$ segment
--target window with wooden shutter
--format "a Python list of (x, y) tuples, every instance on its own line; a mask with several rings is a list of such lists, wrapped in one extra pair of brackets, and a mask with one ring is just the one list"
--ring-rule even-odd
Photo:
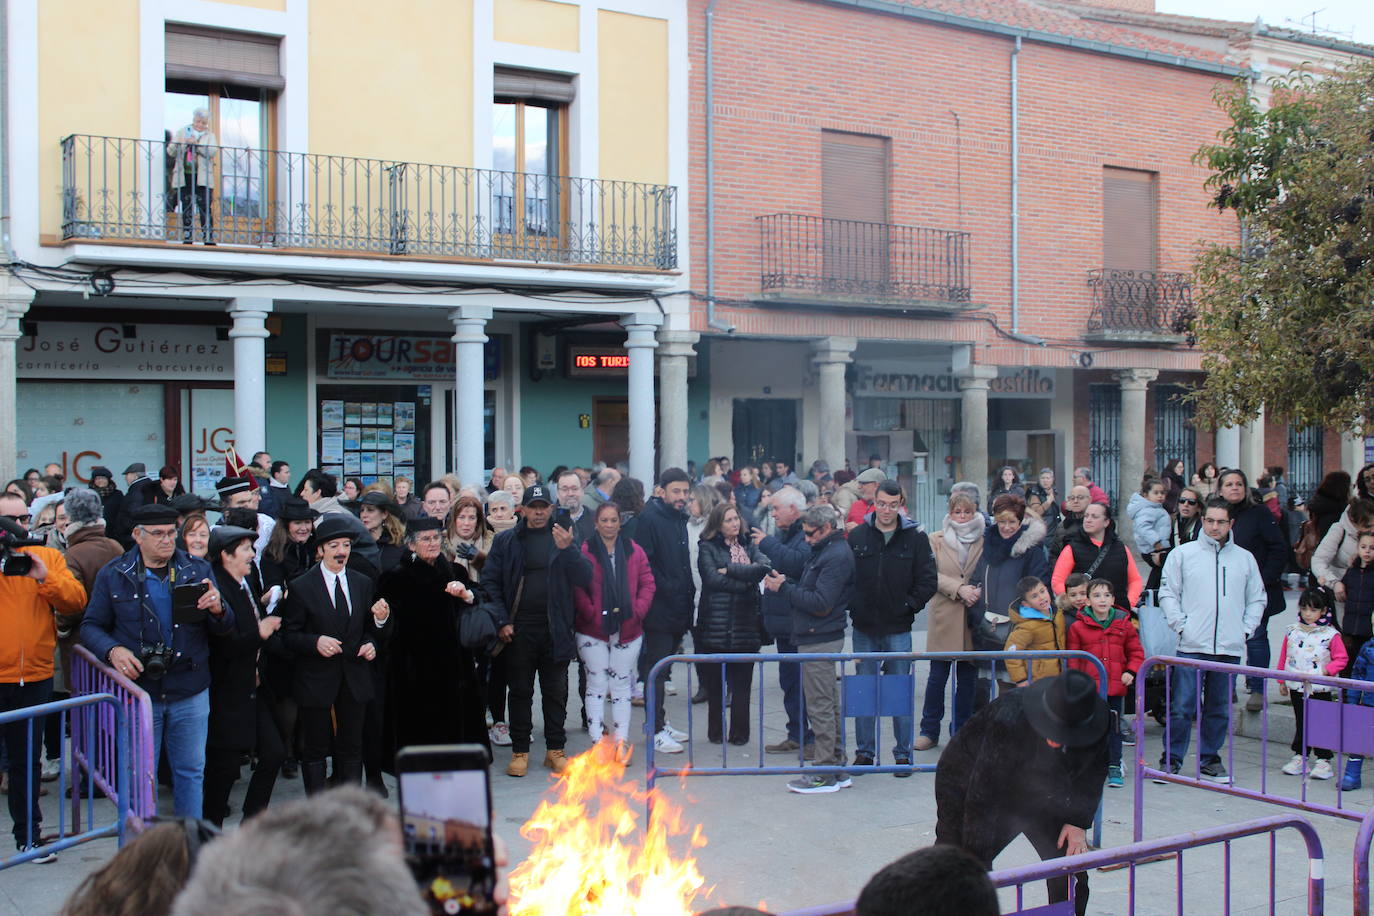
[(1154, 172), (1107, 167), (1103, 171), (1103, 266), (1108, 269), (1154, 271), (1157, 267), (1158, 249), (1157, 176)]
[(888, 283), (890, 256), (890, 230), (888, 224), (888, 207), (890, 164), (890, 138), (825, 130), (822, 134), (822, 199), (824, 270), (826, 285), (835, 292), (884, 294)]
[(229, 84), (262, 89), (282, 90), (285, 86), (280, 64), (280, 41), (275, 37), (256, 34), (169, 24), (165, 34), (166, 79)]

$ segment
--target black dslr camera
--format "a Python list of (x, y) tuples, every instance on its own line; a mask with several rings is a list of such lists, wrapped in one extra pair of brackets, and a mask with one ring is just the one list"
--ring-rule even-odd
[(29, 575), (33, 565), (33, 557), (16, 549), (27, 546), (44, 546), (46, 542), (44, 538), (30, 536), (26, 530), (8, 518), (0, 518), (0, 575), (20, 577)]
[(173, 649), (160, 642), (151, 646), (144, 644), (140, 646), (139, 658), (143, 668), (142, 676), (151, 679), (160, 679), (165, 675), (173, 663), (176, 653)]

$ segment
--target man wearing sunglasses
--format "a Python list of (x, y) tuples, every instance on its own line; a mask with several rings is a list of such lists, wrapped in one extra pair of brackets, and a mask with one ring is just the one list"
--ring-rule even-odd
[[(60, 552), (43, 546), (7, 547), (11, 573), (0, 577), (0, 713), (47, 703), (52, 697), (56, 633), (55, 614), (78, 614), (85, 606), (87, 593), (68, 568)], [(42, 719), (33, 724), (31, 743), (29, 722), (21, 719), (4, 726), (5, 742), (9, 752), (8, 803), (16, 844), (21, 852), (37, 850), (42, 845), (40, 825), (42, 820), (38, 800), (41, 771)], [(31, 513), (22, 497), (8, 493), (0, 495), (0, 535), (11, 544), (27, 539)], [(56, 860), (55, 854), (39, 852), (31, 861), (44, 863)], [(20, 554), (29, 559), (27, 571), (17, 575), (18, 567), (24, 565)]]

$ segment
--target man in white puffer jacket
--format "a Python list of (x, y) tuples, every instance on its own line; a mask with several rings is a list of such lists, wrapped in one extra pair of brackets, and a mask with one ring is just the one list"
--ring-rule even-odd
[[(1216, 496), (1207, 501), (1200, 537), (1171, 551), (1165, 561), (1159, 603), (1167, 624), (1179, 635), (1178, 656), (1238, 665), (1245, 653), (1246, 640), (1261, 623), (1268, 596), (1255, 557), (1230, 539), (1231, 517), (1226, 501)], [(1228, 709), (1231, 691), (1230, 678), (1225, 672), (1205, 671), (1201, 677), (1203, 693), (1200, 750), (1201, 775), (1218, 782), (1229, 782), (1229, 776), (1218, 755), (1228, 730)], [(1196, 705), (1197, 671), (1187, 668), (1173, 668), (1167, 741), (1160, 767), (1177, 774), (1187, 752)]]

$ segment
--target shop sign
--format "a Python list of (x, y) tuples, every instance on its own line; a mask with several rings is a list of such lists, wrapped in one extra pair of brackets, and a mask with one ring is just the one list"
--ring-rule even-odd
[[(428, 336), (385, 335), (366, 333), (332, 332), (330, 336), (326, 377), (337, 379), (380, 379), (450, 381), (455, 377), (455, 345), (448, 337)], [(499, 346), (497, 340), (489, 339), (484, 346), (484, 377), (490, 381), (499, 375)]]
[(19, 339), (16, 357), (16, 375), (21, 378), (82, 378), (180, 380), (232, 380), (232, 342), (219, 340), (215, 325), (181, 325), (24, 321), (23, 329), (34, 332)]
[[(856, 364), (853, 375), (852, 396), (915, 399), (953, 399), (961, 396), (957, 378), (948, 366), (942, 363), (898, 360), (879, 360)], [(989, 396), (1001, 398), (1040, 398), (1053, 397), (1055, 390), (1053, 370), (1025, 367), (998, 367), (998, 375), (989, 381)]]

